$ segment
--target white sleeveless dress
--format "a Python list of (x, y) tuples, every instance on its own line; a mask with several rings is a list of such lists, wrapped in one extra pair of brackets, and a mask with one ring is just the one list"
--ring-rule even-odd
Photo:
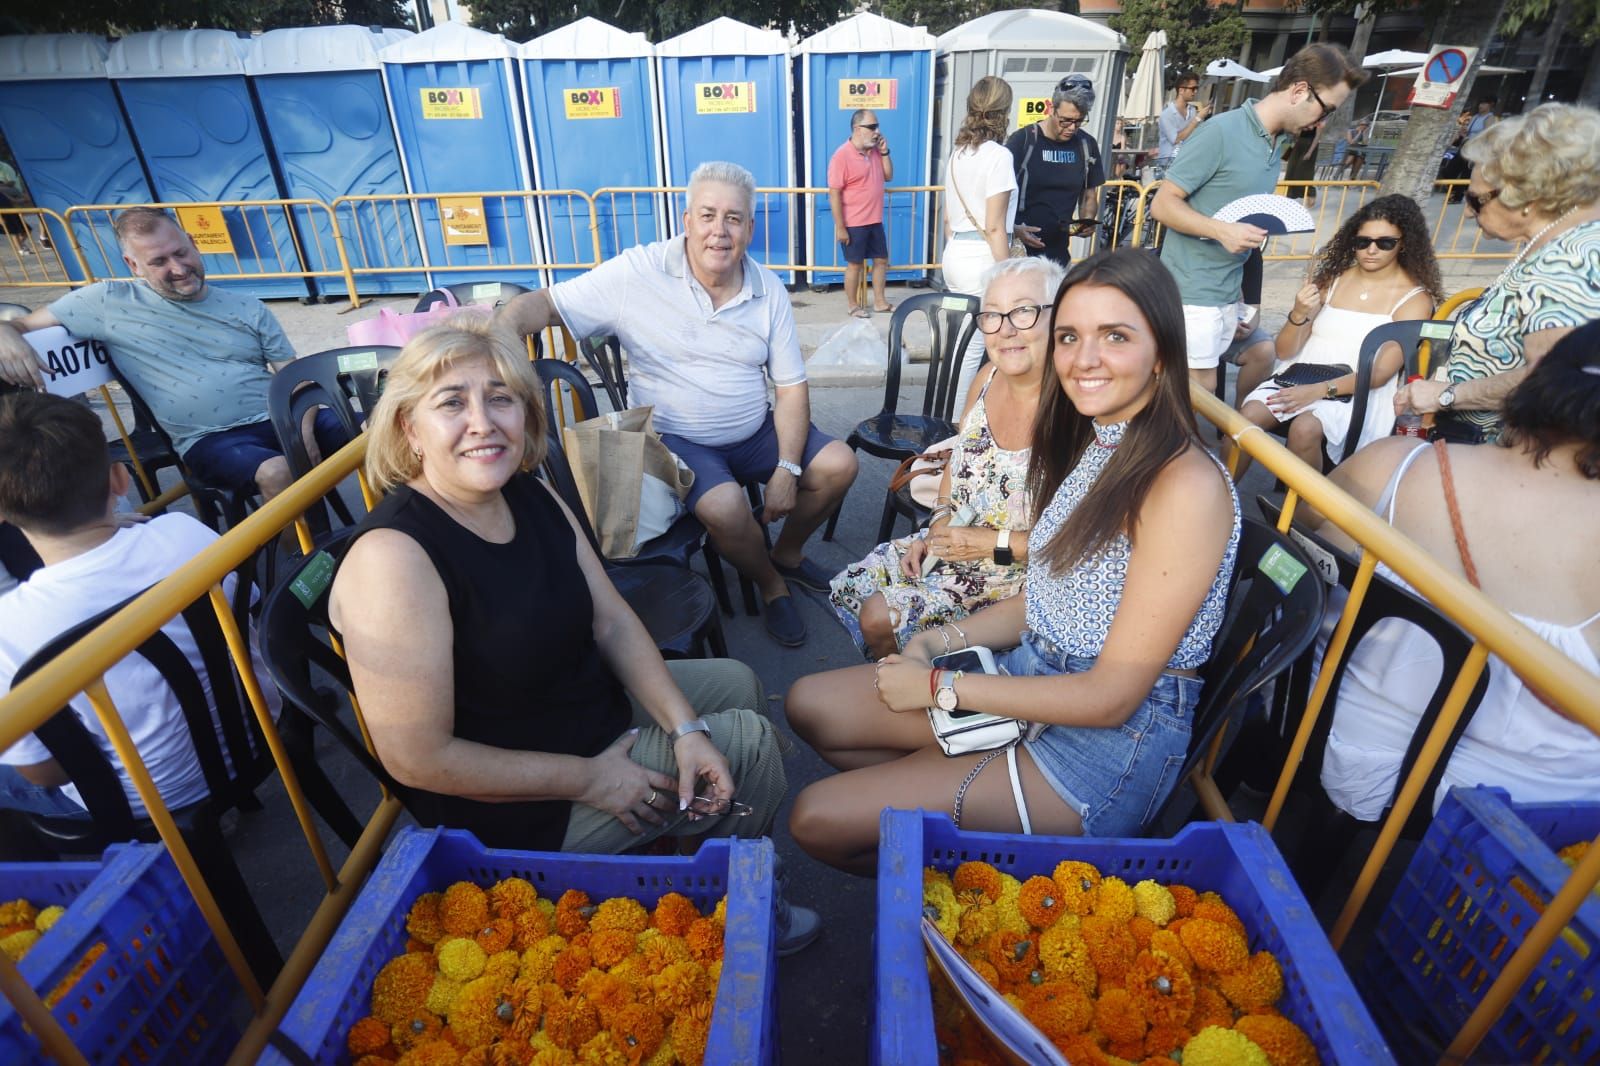
[[(1404, 294), (1388, 312), (1363, 312), (1330, 306), (1340, 279), (1336, 279), (1329, 291), (1324, 306), (1313, 322), (1310, 335), (1301, 351), (1293, 360), (1275, 362), (1273, 373), (1277, 374), (1292, 363), (1357, 366), (1362, 342), (1374, 327), (1392, 322), (1394, 313), (1423, 288), (1417, 287)], [(1387, 383), (1370, 390), (1364, 420), (1358, 440), (1358, 448), (1392, 433), (1394, 424), (1393, 399), (1403, 374), (1397, 373)], [(1330, 452), (1337, 453), (1343, 446), (1349, 432), (1353, 403), (1348, 400), (1324, 400), (1316, 401), (1299, 413), (1311, 413), (1321, 422)], [(1269, 377), (1245, 398), (1265, 404), (1268, 397), (1282, 388)]]

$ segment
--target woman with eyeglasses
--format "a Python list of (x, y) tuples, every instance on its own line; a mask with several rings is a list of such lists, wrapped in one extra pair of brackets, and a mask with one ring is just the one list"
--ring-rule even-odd
[[(1288, 447), (1313, 468), (1321, 470), (1324, 442), (1334, 452), (1342, 448), (1352, 428), (1350, 422), (1360, 348), (1369, 331), (1388, 322), (1429, 318), (1443, 290), (1425, 218), (1416, 203), (1405, 195), (1388, 195), (1369, 202), (1345, 222), (1316, 261), (1310, 278), (1299, 292), (1276, 342), (1277, 359), (1271, 377), (1248, 393), (1238, 407), (1246, 419), (1267, 430), (1286, 423)], [(1364, 425), (1354, 429), (1362, 446), (1391, 432), (1396, 418), (1392, 402), (1405, 359), (1397, 344), (1385, 344), (1374, 362)], [(1241, 477), (1250, 459), (1241, 454)]]
[(833, 578), (830, 599), (836, 615), (869, 661), (898, 651), (919, 631), (962, 619), (975, 610), (1015, 594), (1023, 582), (1031, 517), (1026, 481), (1034, 423), (1048, 351), (1048, 305), (1065, 273), (1061, 265), (1046, 258), (1007, 259), (988, 270), (977, 325), (990, 360), (964, 412), (954, 449), (944, 471), (933, 516), (926, 530), (884, 543)]
[(1522, 245), (1496, 281), (1459, 318), (1451, 338), (1450, 357), (1430, 379), (1402, 385), (1393, 402), (1397, 413), (1410, 411), (1435, 417), (1435, 435), (1457, 443), (1484, 443), (1499, 436), (1503, 399), (1556, 342), (1581, 324), (1600, 315), (1600, 111), (1553, 102), (1487, 127), (1460, 150), (1474, 168), (1463, 199), (1485, 236)]

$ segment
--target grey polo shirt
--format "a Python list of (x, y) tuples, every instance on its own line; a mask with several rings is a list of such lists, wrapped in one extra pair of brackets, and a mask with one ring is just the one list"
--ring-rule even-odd
[(576, 338), (615, 334), (629, 353), (630, 402), (653, 407), (656, 431), (676, 434), (701, 445), (726, 446), (746, 440), (757, 432), (769, 411), (767, 380), (780, 387), (805, 382), (806, 373), (787, 291), (773, 273), (746, 254), (741, 291), (718, 309), (687, 265), (684, 236), (631, 249), (575, 279), (552, 286), (548, 293), (563, 321)]
[[(1292, 137), (1268, 135), (1252, 104), (1248, 104), (1204, 122), (1187, 140), (1163, 179), (1188, 193), (1188, 205), (1202, 215), (1211, 216), (1223, 206), (1243, 196), (1271, 193), (1279, 179), (1282, 153)], [(1185, 305), (1218, 307), (1240, 301), (1243, 266), (1248, 253), (1231, 254), (1214, 240), (1194, 237), (1169, 229), (1165, 237), (1161, 258), (1176, 279)]]

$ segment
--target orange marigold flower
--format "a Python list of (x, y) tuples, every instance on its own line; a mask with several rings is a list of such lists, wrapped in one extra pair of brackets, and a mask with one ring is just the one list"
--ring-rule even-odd
[(364, 1055), (378, 1053), (390, 1040), (390, 1025), (371, 1015), (360, 1018), (352, 1027), (347, 1035), (347, 1049), (352, 1059), (358, 1059)]
[(438, 892), (429, 892), (421, 895), (413, 902), (406, 919), (406, 929), (409, 936), (423, 943), (432, 946), (444, 933), (438, 909), (444, 893)]
[(684, 936), (693, 922), (701, 917), (693, 902), (680, 893), (666, 893), (658, 902), (651, 916), (651, 925), (665, 934), (676, 936)]
[(516, 951), (505, 949), (489, 956), (484, 967), (483, 976), (491, 977), (503, 984), (509, 984), (518, 978), (520, 971), (520, 957)]
[(1320, 1058), (1309, 1036), (1291, 1021), (1280, 1016), (1258, 1015), (1253, 1014), (1240, 1018), (1233, 1027), (1242, 1033), (1265, 1052), (1272, 1066), (1320, 1066)]
[(460, 1066), (524, 1066), (532, 1057), (532, 1047), (526, 1048), (527, 1055), (520, 1054), (524, 1049), (510, 1042), (504, 1041), (497, 1044), (468, 1049), (462, 1053), (459, 1060)]
[[(673, 963), (687, 961), (695, 957), (684, 938), (662, 934), (655, 937), (651, 937), (639, 944), (639, 953), (648, 974), (657, 974)], [(696, 921), (710, 922), (709, 918)], [(718, 937), (720, 943), (720, 931)]]
[(551, 924), (541, 907), (534, 905), (518, 913), (512, 919), (513, 927), (512, 948), (520, 952), (524, 952), (552, 932)]
[(1057, 864), (1051, 875), (1061, 892), (1063, 904), (1068, 912), (1079, 915), (1088, 915), (1093, 909), (1101, 878), (1099, 871), (1090, 863), (1068, 860)]
[(1019, 893), (1018, 906), (1024, 918), (1033, 926), (1040, 929), (1049, 928), (1065, 911), (1057, 886), (1051, 877), (1035, 876), (1023, 883)]
[(398, 1054), (391, 1046), (386, 1045), (382, 1053), (374, 1053), (365, 1055), (353, 1060), (353, 1066), (392, 1066)]
[(622, 929), (607, 929), (596, 932), (591, 939), (589, 949), (595, 966), (604, 969), (609, 969), (635, 950), (635, 934)]
[(1152, 935), (1158, 928), (1155, 922), (1140, 915), (1136, 915), (1126, 923), (1130, 933), (1133, 937), (1136, 944), (1141, 950), (1149, 948)]
[(450, 937), (437, 944), (434, 954), (439, 972), (459, 982), (470, 981), (482, 975), (487, 961), (487, 953), (475, 940), (465, 937)]
[(587, 948), (577, 945), (570, 945), (555, 961), (552, 973), (552, 979), (564, 992), (571, 994), (576, 988), (578, 983), (593, 966), (592, 954)]
[(537, 890), (531, 882), (519, 877), (509, 877), (498, 882), (486, 892), (492, 914), (497, 917), (513, 920), (520, 914), (533, 907), (539, 897)]
[(515, 930), (514, 919), (492, 918), (474, 934), (473, 938), (486, 955), (493, 955), (510, 947), (514, 937)]
[(514, 1006), (510, 1001), (509, 989), (490, 979), (480, 977), (463, 985), (452, 1003), (448, 1016), (449, 1026), (457, 1040), (466, 1048), (488, 1044), (503, 1034), (514, 1016)]
[(400, 1056), (398, 1063), (402, 1066), (458, 1066), (461, 1051), (445, 1040), (435, 1038), (417, 1045)]
[(1113, 1066), (1092, 1034), (1088, 1033), (1080, 1033), (1069, 1037), (1064, 1040), (1052, 1041), (1073, 1066)]
[(1174, 884), (1166, 886), (1174, 898), (1175, 914), (1177, 918), (1187, 918), (1192, 916), (1199, 897), (1195, 890), (1188, 886), (1180, 884)]
[(1216, 986), (1238, 1011), (1245, 1013), (1275, 1005), (1284, 993), (1283, 975), (1277, 961), (1269, 952), (1262, 950), (1250, 956), (1246, 964), (1234, 972), (1219, 974)]
[(1137, 956), (1126, 974), (1125, 987), (1147, 1020), (1154, 1025), (1181, 1026), (1187, 1023), (1193, 1012), (1195, 1001), (1195, 985), (1189, 973), (1172, 957), (1160, 951), (1144, 951)]
[(19, 898), (12, 901), (0, 904), (0, 926), (19, 926), (29, 928), (33, 927), (38, 915), (38, 909), (26, 899)]
[(1010, 931), (1000, 931), (985, 939), (983, 950), (985, 958), (995, 967), (1003, 985), (1013, 985), (1027, 980), (1030, 973), (1040, 967), (1036, 935), (1023, 935)]
[(424, 942), (408, 936), (404, 950), (405, 953), (411, 953), (432, 954), (432, 946)]
[(974, 890), (970, 894), (975, 900), (983, 901), (965, 905), (960, 911), (955, 942), (958, 946), (969, 946), (977, 944), (999, 929), (999, 913), (993, 904), (988, 902), (981, 891)]
[(1137, 945), (1125, 924), (1097, 915), (1089, 915), (1082, 919), (1079, 930), (1101, 982), (1102, 990), (1107, 981), (1119, 985), (1137, 953)]
[(555, 919), (554, 923), (556, 932), (569, 939), (589, 929), (589, 915), (593, 912), (589, 896), (580, 890), (570, 889), (563, 893), (555, 906)]
[(658, 1012), (646, 1006), (634, 1003), (626, 1005), (615, 1013), (608, 1025), (608, 1029), (625, 1049), (631, 1062), (638, 1062), (654, 1053), (666, 1037), (666, 1022)]
[(696, 1004), (710, 1001), (713, 992), (706, 970), (698, 963), (692, 960), (672, 964), (649, 980), (654, 994), (654, 1006), (663, 1013), (673, 1015)]
[(388, 961), (374, 979), (371, 1000), (371, 1013), (386, 1024), (391, 1026), (406, 1020), (425, 1009), (426, 998), (431, 988), (435, 973), (432, 958), (418, 954), (404, 954)]
[(1102, 989), (1094, 1008), (1094, 1026), (1112, 1041), (1129, 1042), (1139, 1041), (1141, 1045), (1148, 1026), (1148, 1022), (1138, 1004), (1123, 987), (1107, 987)]
[(543, 1030), (556, 1045), (574, 1052), (601, 1030), (601, 1023), (597, 1008), (583, 996), (547, 998), (543, 1026)]
[(1106, 1054), (1112, 1063), (1132, 1063), (1138, 1061), (1142, 1055), (1143, 1049), (1143, 1040), (1136, 1041), (1110, 1041), (1106, 1048)]
[(687, 949), (692, 957), (703, 964), (722, 959), (724, 949), (724, 930), (722, 924), (712, 919), (697, 919), (691, 925), (684, 939)]
[(1073, 982), (1062, 980), (1027, 986), (1022, 993), (1024, 1015), (1052, 1040), (1064, 1038), (1087, 1029), (1093, 1019), (1093, 1004), (1081, 988)]
[(528, 1066), (576, 1066), (577, 1060), (573, 1053), (552, 1043), (545, 1047), (536, 1048)]
[(457, 936), (471, 937), (487, 923), (489, 915), (487, 896), (479, 886), (462, 881), (448, 887), (439, 903), (439, 918), (444, 932)]
[(1132, 888), (1119, 877), (1107, 876), (1102, 879), (1094, 901), (1091, 913), (1102, 916), (1117, 922), (1126, 923), (1136, 914), (1136, 906)]
[(1000, 976), (994, 966), (984, 959), (979, 959), (970, 963), (974, 969), (985, 982), (998, 991), (1000, 987)]
[(552, 980), (555, 961), (567, 948), (567, 941), (560, 936), (548, 935), (533, 944), (523, 952), (520, 960), (519, 977), (537, 984)]
[(1197, 1033), (1205, 1028), (1214, 1026), (1229, 1027), (1233, 1024), (1233, 1011), (1221, 993), (1208, 985), (1198, 984), (1195, 990), (1195, 1008), (1189, 1022), (1190, 1030)]
[(1250, 956), (1244, 936), (1231, 926), (1211, 919), (1196, 917), (1185, 922), (1178, 935), (1198, 969), (1220, 973), (1230, 973), (1244, 966)]
[(952, 886), (958, 894), (967, 891), (979, 891), (991, 902), (998, 900), (1003, 890), (1001, 872), (988, 862), (973, 861), (960, 864), (952, 874)]
[(1143, 1055), (1146, 1060), (1145, 1066), (1150, 1066), (1149, 1060), (1159, 1061), (1182, 1048), (1192, 1034), (1185, 1025), (1153, 1024), (1146, 1034), (1144, 1044)]
[(711, 1004), (705, 1001), (680, 1012), (672, 1020), (669, 1027), (669, 1038), (673, 1051), (684, 1066), (702, 1066), (711, 1023)]
[(633, 1003), (636, 997), (633, 988), (622, 978), (596, 969), (588, 972), (579, 982), (576, 992), (593, 1002), (600, 1014), (602, 1024), (609, 1025), (611, 1019), (620, 1009)]
[(438, 1038), (442, 1025), (441, 1020), (434, 1014), (424, 1011), (413, 1018), (392, 1027), (390, 1031), (390, 1041), (397, 1050), (405, 1052), (424, 1042)]
[(1204, 918), (1220, 922), (1233, 928), (1248, 940), (1248, 932), (1243, 922), (1234, 910), (1217, 893), (1208, 891), (1201, 894), (1196, 903), (1191, 916), (1197, 918)]
[(1165, 952), (1187, 971), (1193, 972), (1194, 966), (1192, 959), (1177, 933), (1169, 928), (1155, 930), (1150, 936), (1149, 950)]
[(601, 902), (590, 921), (590, 929), (596, 932), (606, 929), (621, 929), (636, 934), (645, 930), (650, 925), (650, 916), (645, 907), (636, 900), (628, 897), (614, 897)]

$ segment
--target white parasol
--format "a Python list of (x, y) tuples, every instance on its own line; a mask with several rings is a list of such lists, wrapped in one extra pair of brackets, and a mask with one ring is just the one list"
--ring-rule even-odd
[(1164, 53), (1167, 37), (1163, 30), (1150, 33), (1145, 42), (1136, 72), (1119, 109), (1120, 118), (1132, 122), (1144, 121), (1158, 117), (1164, 103), (1163, 81)]
[(1256, 72), (1231, 59), (1219, 59), (1211, 62), (1205, 70), (1206, 77), (1239, 79), (1258, 83), (1270, 80), (1267, 74)]

